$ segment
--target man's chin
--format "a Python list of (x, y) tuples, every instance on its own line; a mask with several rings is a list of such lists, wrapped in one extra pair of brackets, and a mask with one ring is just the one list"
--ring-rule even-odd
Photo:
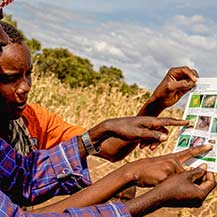
[(18, 119), (22, 116), (23, 110), (12, 114), (11, 115), (9, 118), (10, 120), (14, 120)]

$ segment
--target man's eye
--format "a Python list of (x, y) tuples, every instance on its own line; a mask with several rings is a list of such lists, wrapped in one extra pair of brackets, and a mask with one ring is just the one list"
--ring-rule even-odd
[(15, 75), (10, 75), (12, 76), (4, 75), (0, 75), (0, 82), (2, 83), (9, 84), (7, 83), (12, 83), (17, 81), (18, 78), (19, 80), (19, 75), (17, 74)]
[(32, 70), (30, 70), (26, 72), (26, 75), (29, 76), (33, 73)]

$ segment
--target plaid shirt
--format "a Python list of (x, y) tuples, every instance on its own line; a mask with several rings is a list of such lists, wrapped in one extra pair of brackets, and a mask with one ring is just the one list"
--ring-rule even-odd
[(0, 216), (47, 216), (45, 217), (54, 216), (86, 216), (84, 217), (93, 216), (130, 216), (129, 212), (126, 207), (126, 206), (121, 203), (110, 203), (93, 206), (82, 208), (73, 208), (65, 210), (64, 214), (59, 214), (51, 213), (31, 215), (21, 210), (17, 204), (21, 206), (26, 205), (26, 206), (36, 204), (48, 199), (56, 195), (69, 194), (78, 191), (84, 187), (88, 186), (91, 182), (87, 165), (86, 160), (81, 160), (77, 143), (77, 138), (75, 137), (52, 148), (53, 149), (36, 151), (26, 157), (19, 154), (14, 151), (11, 146), (7, 144), (4, 140), (0, 139), (0, 201)]

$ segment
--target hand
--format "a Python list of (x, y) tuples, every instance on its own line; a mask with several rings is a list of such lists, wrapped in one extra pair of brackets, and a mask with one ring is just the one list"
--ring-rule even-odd
[(137, 115), (145, 115), (156, 116), (164, 109), (173, 105), (186, 93), (194, 87), (195, 87), (198, 75), (197, 71), (193, 69), (191, 69), (187, 67), (179, 67), (175, 68), (171, 68), (168, 72), (164, 78), (155, 90), (150, 98)]
[(168, 107), (173, 105), (188, 91), (192, 89), (195, 85), (197, 80), (198, 74), (195, 69), (191, 69), (187, 67), (179, 67), (175, 68), (171, 68), (168, 72), (165, 77), (156, 89), (153, 94), (153, 97), (160, 100), (161, 104), (165, 105), (164, 106), (164, 107)]
[(173, 206), (178, 207), (199, 207), (207, 196), (212, 190), (216, 185), (216, 180), (215, 182), (214, 174), (210, 172), (206, 172), (206, 164), (205, 166), (204, 164), (199, 167), (195, 169), (188, 171), (183, 172), (170, 177), (165, 181), (158, 186), (157, 187), (158, 193), (164, 197), (163, 201), (166, 202), (164, 206), (173, 207)]
[(189, 122), (185, 120), (179, 120), (171, 118), (159, 118), (153, 117), (137, 116), (135, 117), (130, 117), (111, 119), (103, 122), (97, 125), (93, 128), (89, 130), (89, 134), (93, 144), (99, 144), (110, 137), (113, 137), (121, 139), (125, 141), (129, 141), (138, 142), (143, 141), (143, 145), (146, 140), (148, 145), (151, 142), (161, 142), (166, 140), (168, 136), (168, 132), (165, 126), (183, 126), (188, 124)]
[(179, 152), (170, 154), (163, 156), (152, 158), (148, 158), (129, 163), (129, 164), (125, 165), (126, 171), (129, 171), (130, 175), (130, 177), (134, 177), (132, 179), (137, 186), (142, 187), (150, 186), (154, 186), (160, 183), (166, 179), (170, 176), (184, 171), (182, 164), (189, 159), (195, 156), (206, 153), (212, 149), (212, 146), (208, 145), (202, 145)]

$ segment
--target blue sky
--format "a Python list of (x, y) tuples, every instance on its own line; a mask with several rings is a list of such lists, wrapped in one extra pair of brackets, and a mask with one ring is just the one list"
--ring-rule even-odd
[(150, 1), (140, 0), (112, 0), (108, 1), (102, 0), (81, 0), (77, 1), (69, 0), (31, 0), (14, 0), (14, 3), (5, 8), (5, 12), (12, 15), (18, 22), (19, 26), (25, 33), (29, 37), (33, 37), (41, 41), (44, 47), (67, 47), (74, 53), (89, 58), (96, 68), (103, 65), (111, 66), (115, 66), (123, 70), (126, 81), (130, 83), (135, 83), (152, 90), (157, 85), (169, 68), (184, 65), (195, 68), (199, 71), (200, 76), (216, 76), (217, 68), (217, 1), (211, 0), (201, 1), (203, 0), (154, 0)]

